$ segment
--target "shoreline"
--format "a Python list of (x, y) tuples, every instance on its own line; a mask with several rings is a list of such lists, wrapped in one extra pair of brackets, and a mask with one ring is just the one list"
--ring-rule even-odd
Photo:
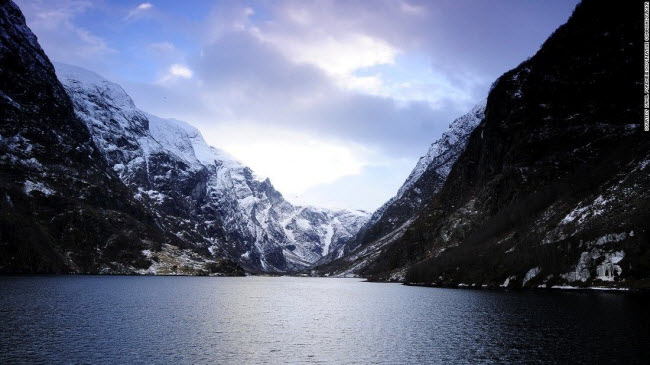
[(0, 278), (4, 277), (59, 276), (67, 276), (71, 277), (76, 276), (94, 276), (101, 277), (105, 276), (134, 277), (189, 277), (214, 278), (272, 277), (313, 278), (334, 279), (356, 279), (366, 283), (391, 284), (398, 284), (406, 286), (451, 289), (472, 290), (521, 291), (534, 290), (539, 291), (543, 290), (571, 292), (572, 291), (626, 293), (650, 293), (650, 288), (610, 287), (589, 286), (583, 287), (567, 285), (556, 285), (549, 287), (544, 286), (519, 288), (511, 288), (498, 286), (480, 285), (482, 286), (464, 284), (450, 285), (427, 283), (415, 283), (395, 281), (380, 281), (372, 280), (362, 277), (343, 277), (321, 276), (313, 276), (282, 274), (256, 274), (234, 275), (218, 274), (202, 275), (180, 274), (149, 274), (129, 273), (131, 274), (117, 273), (106, 274), (98, 273), (0, 273)]
[(447, 285), (427, 283), (412, 283), (404, 282), (403, 285), (417, 287), (443, 288), (450, 289), (473, 290), (492, 290), (515, 291), (525, 291), (529, 290), (542, 291), (561, 291), (568, 292), (572, 291), (599, 292), (632, 293), (650, 293), (650, 288), (613, 287), (586, 286), (584, 287), (565, 285), (544, 286), (532, 287), (511, 288), (499, 286), (492, 286), (484, 285), (480, 286), (464, 285), (460, 284), (456, 285)]

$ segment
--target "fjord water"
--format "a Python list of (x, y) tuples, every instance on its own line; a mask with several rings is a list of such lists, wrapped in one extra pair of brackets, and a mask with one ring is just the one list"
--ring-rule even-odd
[(648, 355), (650, 315), (648, 311), (650, 301), (645, 295), (596, 292), (523, 291), (497, 291), (428, 288), (363, 282), (356, 279), (269, 277), (215, 278), (209, 277), (33, 276), (0, 278), (0, 363), (171, 363), (178, 364), (215, 363), (422, 363), (533, 362), (564, 363), (642, 362)]

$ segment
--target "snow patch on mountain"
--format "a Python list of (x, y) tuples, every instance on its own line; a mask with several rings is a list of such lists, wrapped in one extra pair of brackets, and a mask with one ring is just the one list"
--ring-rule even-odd
[(438, 162), (437, 171), (439, 174), (446, 177), (449, 173), (458, 155), (446, 157), (455, 147), (460, 147), (463, 149), (467, 142), (468, 137), (484, 117), (486, 100), (483, 100), (472, 108), (470, 112), (460, 117), (453, 121), (439, 139), (432, 144), (426, 154), (420, 158), (416, 165), (404, 183), (397, 192), (396, 199), (399, 199), (422, 175), (434, 162)]
[[(388, 244), (394, 241), (395, 232), (401, 232), (406, 228), (421, 205), (424, 191), (429, 195), (436, 194), (443, 184), (450, 172), (453, 165), (464, 150), (470, 135), (483, 119), (485, 115), (486, 101), (482, 101), (472, 108), (470, 112), (454, 120), (440, 138), (432, 144), (426, 154), (420, 158), (413, 170), (398, 191), (396, 195), (374, 212), (369, 220), (351, 240), (340, 246), (335, 248), (326, 260), (322, 260), (319, 264), (326, 273), (350, 275), (366, 266), (367, 262)], [(332, 269), (324, 266), (329, 261), (340, 259), (340, 263), (343, 267)], [(384, 233), (367, 238), (367, 232), (376, 231), (378, 227)], [(420, 181), (425, 173), (429, 173), (430, 180)], [(395, 273), (396, 278), (404, 273)]]
[(456, 119), (451, 123), (446, 131), (442, 134), (441, 138), (432, 143), (426, 154), (419, 159), (416, 165), (398, 191), (397, 194), (375, 212), (372, 216), (369, 224), (376, 222), (382, 217), (387, 208), (403, 197), (407, 191), (411, 190), (416, 183), (428, 169), (435, 169), (436, 173), (441, 176), (442, 180), (445, 180), (459, 156), (464, 149), (470, 134), (478, 125), (484, 117), (486, 102), (485, 99), (472, 108), (470, 112)]

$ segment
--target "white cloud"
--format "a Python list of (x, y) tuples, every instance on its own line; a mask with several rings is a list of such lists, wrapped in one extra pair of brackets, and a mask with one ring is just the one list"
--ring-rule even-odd
[(372, 160), (380, 160), (381, 164), (373, 163), (364, 166), (359, 174), (344, 176), (331, 183), (314, 185), (301, 194), (293, 198), (298, 204), (310, 204), (335, 209), (350, 207), (366, 210), (372, 212), (389, 199), (396, 193), (413, 167), (413, 161), (409, 159), (392, 159), (388, 156), (377, 156)]
[(380, 75), (365, 76), (361, 76), (347, 75), (347, 76), (340, 78), (337, 80), (340, 86), (350, 89), (359, 91), (367, 94), (381, 96), (388, 96), (385, 91), (384, 83)]
[(265, 41), (273, 44), (289, 58), (295, 62), (312, 64), (337, 77), (344, 77), (359, 69), (384, 64), (393, 64), (398, 50), (382, 40), (362, 34), (351, 34), (339, 37), (326, 36), (322, 38), (305, 39), (284, 35), (266, 34), (260, 33), (260, 37)]
[(140, 4), (129, 12), (125, 17), (124, 20), (129, 20), (137, 18), (141, 16), (153, 8), (153, 4), (146, 2)]
[(426, 15), (427, 12), (425, 8), (421, 6), (411, 4), (405, 1), (404, 1), (400, 3), (400, 9), (405, 13), (411, 15), (422, 16)]
[(171, 75), (180, 77), (188, 79), (192, 77), (193, 73), (189, 68), (183, 65), (179, 64), (174, 64), (170, 67), (169, 71)]
[(172, 64), (168, 69), (164, 76), (158, 82), (164, 83), (180, 79), (191, 79), (194, 73), (190, 68), (185, 65), (181, 64)]
[(228, 32), (237, 31), (254, 31), (255, 27), (251, 24), (250, 17), (255, 13), (253, 9), (249, 7), (243, 7), (240, 3), (224, 1), (218, 1), (214, 6), (210, 13), (203, 32), (208, 42), (213, 42)]
[(150, 9), (154, 6), (150, 3), (143, 3), (139, 5), (138, 5), (136, 9), (139, 10), (143, 11), (144, 10)]
[[(272, 3), (272, 20), (260, 22), (250, 18), (255, 12), (250, 8), (242, 6), (225, 6), (221, 3), (215, 7), (209, 22), (210, 41), (216, 41), (232, 32), (244, 33), (256, 38), (279, 52), (286, 58), (296, 64), (313, 66), (319, 68), (331, 79), (333, 84), (341, 88), (366, 92), (377, 96), (380, 92), (382, 82), (380, 74), (360, 77), (353, 74), (360, 69), (383, 65), (394, 65), (396, 57), (401, 51), (393, 44), (383, 38), (374, 36), (363, 27), (363, 21), (357, 22), (356, 17), (342, 16), (331, 3), (320, 3), (316, 6), (311, 3), (285, 1)], [(358, 14), (363, 17), (368, 14)]]
[(222, 123), (209, 128), (204, 128), (206, 141), (211, 144), (222, 148), (245, 163), (259, 175), (271, 178), (275, 187), (291, 200), (314, 185), (331, 183), (342, 177), (359, 174), (364, 166), (367, 165), (372, 152), (359, 145), (323, 139), (313, 135), (279, 128), (275, 126), (249, 123)]
[(99, 68), (102, 63), (101, 59), (107, 55), (118, 52), (109, 46), (106, 40), (85, 28), (75, 24), (74, 19), (88, 11), (93, 5), (91, 1), (75, 0), (62, 1), (55, 4), (48, 1), (26, 1), (16, 0), (26, 17), (28, 25), (38, 37), (39, 42), (50, 59), (88, 67)]

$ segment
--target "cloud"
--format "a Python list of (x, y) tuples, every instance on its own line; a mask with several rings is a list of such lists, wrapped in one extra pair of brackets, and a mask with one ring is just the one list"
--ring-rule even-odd
[(139, 5), (138, 5), (136, 9), (140, 11), (142, 11), (147, 10), (152, 8), (154, 6), (150, 3), (143, 3)]
[[(210, 144), (227, 149), (259, 173), (269, 176), (283, 193), (323, 203), (328, 201), (373, 209), (394, 194), (410, 168), (452, 120), (468, 111), (475, 102), (485, 97), (492, 81), (502, 73), (535, 52), (537, 46), (569, 15), (575, 1), (548, 4), (513, 0), (460, 2), (451, 1), (399, 0), (354, 1), (330, 0), (307, 2), (300, 0), (259, 1), (217, 1), (210, 10), (202, 2), (145, 4), (129, 8), (107, 2), (72, 0), (58, 2), (17, 0), (50, 58), (89, 68), (121, 83), (141, 109), (166, 117), (177, 117), (198, 126)], [(133, 22), (144, 17), (152, 17), (152, 22)]]
[(188, 79), (192, 78), (193, 72), (186, 66), (179, 64), (174, 64), (172, 65), (171, 65), (168, 72), (171, 77), (177, 77), (181, 78)]
[[(271, 45), (294, 63), (312, 65), (324, 71), (339, 87), (378, 94), (383, 83), (381, 74), (358, 77), (355, 72), (361, 69), (382, 65), (392, 65), (400, 51), (397, 46), (377, 37), (350, 21), (349, 14), (332, 14), (331, 2), (323, 2), (316, 5), (302, 2), (288, 1), (276, 4), (271, 10), (276, 20), (272, 22), (265, 22), (250, 28), (250, 33), (266, 43)], [(362, 19), (366, 14), (359, 14)]]
[(362, 68), (385, 64), (393, 64), (398, 50), (383, 41), (364, 34), (350, 34), (338, 37), (328, 37), (309, 39), (298, 37), (290, 37), (278, 35), (258, 33), (261, 39), (274, 45), (295, 62), (313, 64), (333, 75), (347, 75), (356, 70)]
[(128, 12), (128, 13), (124, 18), (124, 20), (131, 20), (139, 18), (143, 16), (148, 13), (152, 8), (153, 10), (153, 4), (146, 2), (140, 4)]
[(200, 54), (195, 60), (197, 74), (216, 89), (235, 87), (244, 89), (250, 86), (255, 90), (270, 95), (281, 93), (287, 93), (291, 95), (308, 92), (317, 88), (319, 83), (327, 82), (324, 75), (311, 65), (295, 65), (272, 47), (264, 43), (246, 31), (234, 31), (226, 34), (203, 48)]
[(76, 64), (97, 65), (100, 58), (118, 52), (109, 46), (105, 39), (85, 28), (75, 24), (74, 19), (88, 11), (94, 4), (89, 1), (79, 1), (71, 0), (59, 2), (54, 7), (50, 1), (24, 1), (18, 0), (18, 4), (26, 15), (28, 25), (39, 38), (39, 42), (49, 57), (54, 60)]
[(414, 5), (409, 3), (405, 1), (404, 1), (400, 3), (400, 8), (403, 12), (408, 14), (410, 15), (423, 16), (427, 14), (427, 10), (422, 6)]
[(372, 163), (364, 165), (360, 173), (343, 176), (329, 183), (314, 184), (300, 194), (287, 197), (300, 204), (311, 204), (328, 208), (337, 209), (348, 207), (367, 210), (371, 212), (378, 208), (377, 204), (381, 204), (394, 194), (404, 181), (404, 177), (408, 175), (413, 167), (413, 162), (409, 159), (392, 159), (386, 156), (381, 156), (381, 164)]
[(240, 3), (228, 3), (227, 9), (219, 5), (210, 24), (218, 24), (217, 42), (223, 42), (220, 38), (229, 37), (232, 32), (236, 31), (256, 38), (294, 64), (312, 66), (320, 69), (334, 86), (342, 89), (395, 99), (404, 104), (413, 101), (427, 101), (434, 108), (439, 108), (442, 99), (456, 99), (457, 110), (470, 109), (472, 102), (482, 98), (493, 78), (478, 71), (469, 72), (462, 62), (457, 63), (458, 71), (436, 66), (436, 61), (429, 56), (422, 56), (417, 64), (409, 64), (406, 68), (398, 62), (400, 58), (409, 57), (413, 50), (431, 43), (424, 30), (431, 27), (432, 17), (429, 3), (378, 1), (370, 7), (358, 2), (326, 1), (315, 3), (288, 0), (270, 3), (270, 8), (265, 9), (265, 21), (256, 21), (253, 10)]
[[(245, 31), (233, 31), (224, 35), (203, 49), (200, 55), (190, 63), (202, 85), (194, 91), (208, 105), (217, 106), (210, 116), (213, 121), (236, 120), (240, 123), (261, 123), (356, 143), (366, 144), (372, 148), (396, 153), (399, 157), (421, 154), (431, 140), (441, 133), (459, 110), (454, 101), (441, 96), (434, 110), (429, 102), (415, 101), (399, 102), (387, 95), (378, 95), (383, 86), (379, 77), (373, 76), (358, 77), (354, 90), (339, 87), (338, 80), (317, 66), (292, 60), (274, 46)], [(358, 90), (373, 91), (367, 94)]]
[(354, 90), (373, 95), (380, 95), (387, 96), (384, 83), (381, 76), (378, 74), (367, 76), (361, 76), (347, 75), (343, 78), (337, 81), (342, 87)]
[(297, 196), (314, 185), (331, 183), (342, 177), (359, 174), (370, 158), (373, 152), (360, 145), (325, 139), (313, 135), (262, 123), (256, 124), (251, 123), (243, 124), (235, 122), (231, 123), (221, 123), (213, 128), (206, 129), (205, 139), (219, 142), (218, 145), (240, 160), (247, 161), (249, 166), (259, 175), (271, 177), (276, 188), (291, 199)]
[(206, 35), (203, 39), (208, 43), (219, 39), (223, 34), (235, 31), (243, 31), (254, 30), (255, 28), (251, 19), (255, 12), (251, 7), (245, 6), (243, 2), (233, 1), (227, 1), (226, 0), (216, 2), (210, 11), (204, 28), (202, 32)]
[(335, 38), (330, 37), (311, 39), (306, 38), (288, 37), (281, 35), (259, 33), (255, 34), (263, 41), (271, 44), (293, 62), (299, 64), (307, 64), (315, 66), (326, 72), (335, 82), (338, 87), (376, 94), (381, 93), (383, 81), (380, 75), (356, 77), (353, 73), (360, 69), (381, 65), (392, 65), (399, 51), (395, 48), (383, 41), (363, 34), (349, 34)]

